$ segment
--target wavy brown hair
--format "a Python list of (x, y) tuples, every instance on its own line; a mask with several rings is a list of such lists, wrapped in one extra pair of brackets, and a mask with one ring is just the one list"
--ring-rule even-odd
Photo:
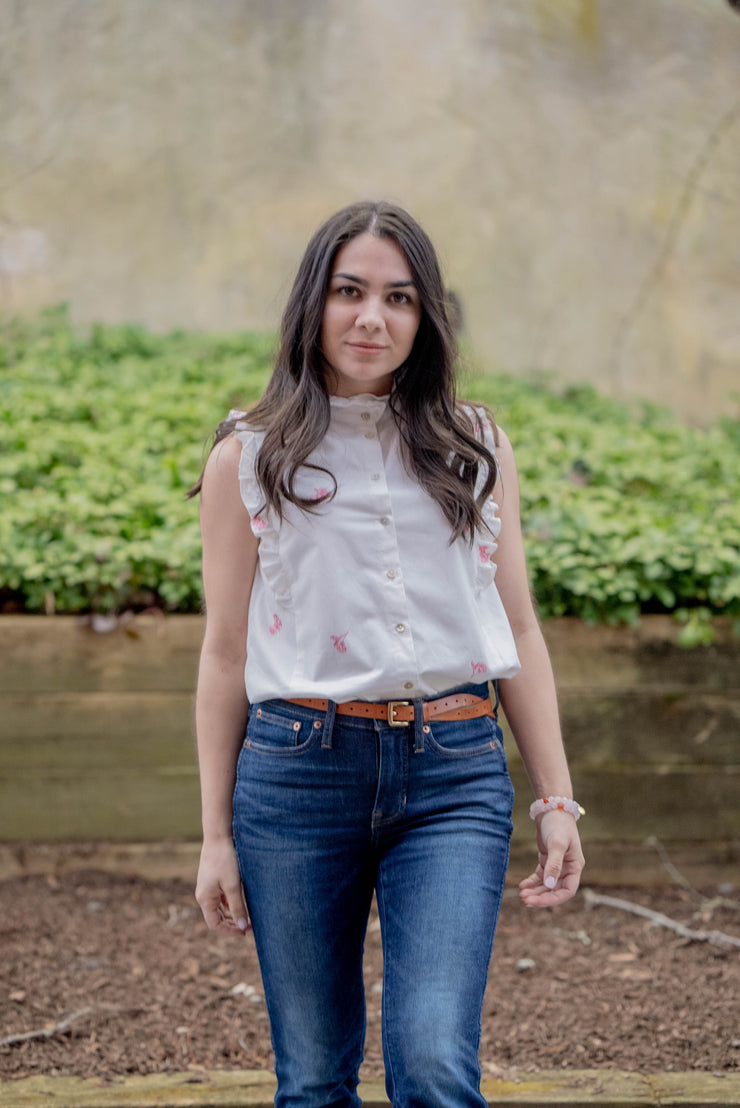
[[(451, 526), (451, 542), (462, 535), (472, 542), (474, 529), (485, 528), (481, 507), (493, 489), (498, 471), (495, 458), (481, 440), (482, 433), (456, 399), (455, 371), (457, 348), (438, 260), (429, 236), (405, 210), (387, 202), (358, 202), (335, 213), (313, 235), (304, 254), (283, 316), (275, 368), (263, 397), (242, 419), (265, 434), (256, 459), (256, 475), (267, 505), (282, 519), (285, 500), (308, 512), (314, 510), (321, 501), (303, 499), (295, 490), (295, 479), (302, 465), (328, 472), (306, 461), (327, 433), (330, 421), (329, 393), (321, 334), (325, 303), (335, 257), (342, 246), (364, 232), (393, 240), (406, 258), (420, 300), (421, 318), (411, 351), (405, 362), (395, 371), (389, 404), (402, 441), (407, 469), (439, 504)], [(234, 430), (237, 419), (222, 421), (216, 432), (214, 446)], [(482, 466), (486, 474), (476, 498), (475, 489)], [(202, 476), (188, 494), (195, 496), (202, 486)]]

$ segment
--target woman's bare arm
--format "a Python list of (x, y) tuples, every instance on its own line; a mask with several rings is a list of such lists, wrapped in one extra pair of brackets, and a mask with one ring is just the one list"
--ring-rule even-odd
[[(561, 735), (555, 686), (549, 655), (531, 599), (521, 530), (518, 479), (513, 452), (506, 436), (500, 431), (500, 447), (496, 450), (501, 473), (493, 494), (499, 505), (502, 524), (497, 559), (496, 583), (514, 635), (522, 668), (515, 677), (500, 683), (501, 702), (518, 747), (536, 798), (554, 795), (572, 797), (572, 787)], [(550, 906), (566, 900), (576, 892), (584, 862), (575, 821), (570, 814), (553, 810), (536, 819), (539, 860), (537, 870), (520, 885), (522, 898), (528, 906)]]
[(205, 468), (201, 496), (201, 526), (203, 546), (203, 576), (206, 613), (206, 627), (200, 660), (196, 706), (196, 726), (202, 802), (203, 846), (195, 895), (209, 927), (229, 934), (244, 933), (247, 929), (247, 916), (232, 836), (232, 800), (238, 757), (249, 711), (244, 682), (249, 601), (256, 567), (259, 541), (251, 530), (249, 517), (240, 497), (238, 479), (240, 445), (237, 439), (227, 438), (212, 451)]

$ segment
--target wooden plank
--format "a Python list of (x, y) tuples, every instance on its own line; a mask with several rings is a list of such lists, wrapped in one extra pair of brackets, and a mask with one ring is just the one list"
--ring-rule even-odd
[(726, 618), (714, 620), (715, 641), (712, 645), (686, 649), (678, 644), (681, 627), (668, 616), (644, 616), (637, 628), (599, 626), (591, 627), (573, 617), (543, 623), (543, 632), (550, 651), (559, 688), (576, 687), (599, 687), (605, 689), (638, 689), (643, 686), (662, 686), (680, 691), (688, 689), (720, 690), (740, 688), (740, 637), (733, 633), (733, 621)]
[[(41, 842), (24, 840), (0, 844), (0, 879), (36, 874), (60, 874), (87, 871), (139, 876), (149, 880), (180, 879), (195, 884), (200, 848), (200, 841), (159, 839), (151, 842), (115, 842), (100, 840)], [(672, 880), (654, 847), (643, 843), (590, 839), (587, 845), (587, 867), (584, 873), (583, 885), (614, 887), (618, 885), (649, 886), (672, 884)], [(712, 842), (699, 843), (669, 840), (662, 843), (674, 867), (696, 887), (715, 888), (724, 882), (735, 883), (740, 861), (740, 843)], [(535, 839), (522, 836), (513, 843), (507, 884), (512, 887), (532, 871), (536, 862)]]
[(0, 692), (128, 690), (192, 691), (195, 686), (199, 653), (205, 622), (201, 616), (173, 616), (142, 614), (106, 633), (95, 633), (88, 620), (70, 616), (0, 616)]
[[(193, 692), (125, 691), (74, 693), (28, 692), (0, 694), (0, 770), (17, 765), (53, 766), (57, 764), (163, 764), (180, 760), (193, 744)], [(561, 713), (568, 752), (573, 765), (591, 767), (627, 765), (737, 765), (740, 721), (740, 693), (668, 695), (643, 689), (628, 695), (568, 689), (561, 697)], [(504, 721), (507, 750), (516, 762), (516, 747)]]
[[(52, 771), (14, 769), (0, 778), (0, 842), (26, 838), (43, 840), (93, 838), (140, 840), (198, 836), (200, 827), (197, 774), (194, 764), (156, 767), (107, 768), (58, 767)], [(664, 773), (646, 767), (635, 772), (575, 770), (576, 793), (589, 816), (581, 824), (584, 838), (608, 839), (613, 836), (640, 843), (652, 835), (660, 838), (729, 841), (740, 837), (740, 808), (737, 804), (738, 775), (724, 768), (707, 767), (701, 772), (673, 768)], [(532, 828), (527, 812), (532, 795), (521, 767), (513, 766), (512, 776), (517, 790), (516, 837), (530, 837)]]
[[(0, 616), (0, 693), (34, 689), (42, 691), (145, 690), (189, 691), (194, 687), (198, 656), (204, 625), (202, 616), (140, 614), (105, 634), (93, 632), (87, 619), (70, 616)], [(543, 629), (551, 651), (559, 687), (621, 689), (660, 686), (680, 692), (688, 688), (709, 691), (740, 688), (740, 639), (732, 634), (730, 620), (714, 620), (716, 642), (711, 646), (685, 650), (678, 645), (679, 626), (667, 616), (644, 616), (639, 628), (589, 627), (575, 618), (545, 622)]]
[(45, 841), (21, 840), (0, 844), (0, 881), (16, 876), (48, 874), (58, 875), (86, 871), (95, 871), (121, 875), (132, 875), (151, 880), (181, 879), (195, 883), (200, 853), (200, 839), (162, 839), (149, 842), (136, 841), (112, 842), (106, 839)]
[[(583, 887), (650, 886), (670, 885), (674, 882), (655, 848), (648, 843), (628, 842), (618, 838), (606, 840), (589, 838), (585, 845), (586, 867), (583, 872), (582, 883)], [(724, 841), (688, 842), (684, 840), (660, 840), (662, 846), (675, 869), (696, 888), (715, 889), (723, 883), (736, 885), (738, 868), (740, 864), (740, 841), (729, 843)], [(534, 842), (522, 837), (513, 841), (507, 884), (515, 885), (535, 869), (537, 858)]]
[[(198, 835), (199, 829), (192, 719), (192, 698), (203, 620), (199, 617), (141, 617), (130, 626), (100, 636), (71, 617), (2, 617), (0, 631), (0, 839), (86, 837), (154, 839), (161, 835)], [(670, 621), (653, 616), (638, 629), (588, 628), (578, 621), (562, 620), (544, 627), (560, 677), (562, 715), (577, 796), (589, 811), (583, 835), (600, 841), (615, 837), (638, 843), (651, 836), (730, 843), (738, 834), (736, 733), (740, 712), (740, 642), (731, 636), (728, 622), (718, 621), (718, 645), (687, 653), (677, 646), (678, 627)], [(530, 792), (510, 736), (507, 748), (519, 792), (517, 837), (522, 834)]]
[[(676, 765), (738, 764), (738, 732), (740, 728), (740, 693), (733, 690), (720, 693), (675, 692), (643, 687), (627, 693), (601, 689), (580, 689), (568, 687), (561, 691), (559, 699), (562, 728), (569, 757), (573, 763), (593, 767), (626, 764)], [(503, 726), (507, 747), (516, 757), (514, 739), (504, 721)]]
[(0, 717), (3, 722), (0, 743), (0, 773), (31, 766), (41, 772), (52, 772), (58, 767), (82, 771), (98, 767), (118, 768), (189, 765), (194, 764), (193, 694), (154, 692), (135, 693), (103, 692), (99, 693), (53, 693), (5, 695), (0, 698)]
[[(740, 775), (736, 767), (647, 767), (592, 770), (575, 766), (572, 770), (575, 795), (587, 813), (580, 826), (584, 840), (616, 838), (640, 843), (651, 837), (697, 841), (721, 840), (730, 841), (740, 838), (740, 806), (737, 802)], [(511, 775), (517, 791), (518, 826), (520, 831), (528, 817), (531, 790), (522, 768), (514, 764)]]
[(133, 769), (129, 771), (106, 772), (99, 769), (85, 773), (65, 773), (61, 770), (52, 775), (42, 775), (32, 772), (7, 774), (0, 781), (0, 841), (23, 839), (51, 840), (76, 839), (149, 840), (163, 838), (193, 838), (200, 833), (199, 789), (196, 768), (192, 767), (174, 771)]

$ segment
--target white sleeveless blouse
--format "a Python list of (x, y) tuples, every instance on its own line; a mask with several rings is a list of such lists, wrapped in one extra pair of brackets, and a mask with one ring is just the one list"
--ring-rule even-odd
[[(336, 496), (309, 514), (287, 502), (282, 523), (265, 506), (253, 467), (263, 434), (240, 422), (235, 432), (242, 445), (239, 473), (241, 495), (259, 542), (259, 559), (250, 602), (245, 679), (249, 702), (285, 697), (327, 697), (336, 701), (429, 698), (465, 683), (513, 676), (520, 668), (513, 636), (495, 584), (494, 539), (501, 525), (493, 499), (486, 504), (483, 515), (493, 534), (477, 533), (472, 548), (461, 538), (450, 544), (450, 527), (439, 506), (404, 469), (400, 441), (386, 397), (362, 395), (349, 398), (331, 397), (331, 423), (325, 439), (307, 461), (327, 468), (337, 480)], [(302, 467), (295, 482), (299, 494), (315, 499), (334, 487), (328, 475)], [(493, 435), (484, 417), (486, 445), (494, 451)]]

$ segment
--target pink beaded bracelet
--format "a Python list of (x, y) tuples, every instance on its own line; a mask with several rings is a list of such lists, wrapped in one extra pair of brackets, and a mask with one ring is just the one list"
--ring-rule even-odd
[(572, 815), (576, 821), (585, 813), (585, 809), (572, 799), (558, 796), (549, 796), (544, 798), (535, 800), (531, 805), (529, 810), (530, 818), (534, 820), (539, 815), (551, 810), (560, 810), (565, 811)]

